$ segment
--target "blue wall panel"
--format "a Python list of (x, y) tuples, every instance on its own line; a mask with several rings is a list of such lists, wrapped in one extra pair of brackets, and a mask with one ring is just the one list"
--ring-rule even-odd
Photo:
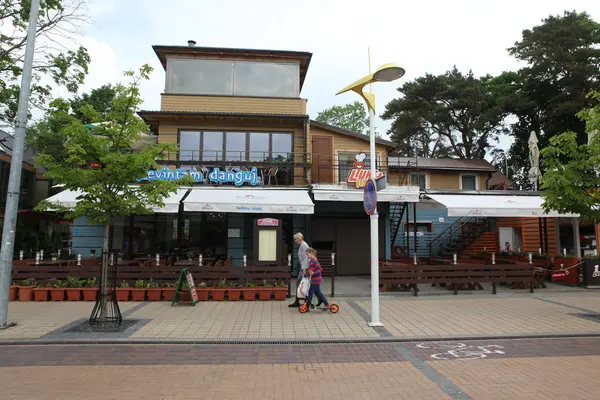
[(72, 238), (72, 252), (75, 254), (81, 254), (84, 259), (90, 257), (90, 250), (95, 248), (97, 257), (101, 254), (103, 246), (104, 236), (104, 226), (100, 225), (89, 225), (86, 217), (74, 221), (72, 228), (73, 235)]

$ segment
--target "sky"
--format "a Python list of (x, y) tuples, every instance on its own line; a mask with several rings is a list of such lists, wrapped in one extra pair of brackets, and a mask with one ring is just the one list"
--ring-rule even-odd
[[(103, 84), (122, 80), (122, 72), (149, 63), (154, 69), (151, 79), (142, 86), (143, 110), (159, 110), (161, 94), (164, 89), (165, 73), (152, 49), (151, 45), (186, 45), (189, 39), (195, 40), (198, 46), (307, 51), (314, 53), (301, 95), (308, 100), (308, 112), (313, 119), (319, 111), (335, 105), (342, 105), (359, 99), (355, 93), (335, 95), (339, 90), (368, 73), (368, 48), (370, 48), (372, 69), (389, 62), (399, 63), (407, 72), (399, 82), (374, 84), (378, 116), (383, 112), (387, 103), (398, 96), (397, 87), (403, 83), (428, 73), (441, 74), (455, 66), (463, 72), (473, 71), (475, 75), (495, 74), (520, 68), (520, 64), (505, 50), (520, 39), (522, 31), (537, 25), (550, 14), (562, 14), (565, 9), (588, 12), (595, 20), (600, 21), (600, 1), (596, 0), (502, 0), (423, 0), (416, 2), (389, 0), (356, 1), (352, 0), (305, 0), (301, 1), (245, 0), (159, 0), (87, 0), (91, 21), (79, 42), (88, 48), (91, 58), (90, 73), (82, 90), (98, 87)], [(390, 123), (377, 118), (376, 123), (379, 132), (386, 132)], [(502, 138), (500, 148), (510, 147), (510, 138)]]

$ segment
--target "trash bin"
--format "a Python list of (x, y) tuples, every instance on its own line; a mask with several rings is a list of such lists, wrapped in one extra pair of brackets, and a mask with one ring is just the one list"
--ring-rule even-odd
[(583, 283), (586, 288), (600, 288), (600, 256), (595, 258), (586, 258), (585, 261), (583, 275)]

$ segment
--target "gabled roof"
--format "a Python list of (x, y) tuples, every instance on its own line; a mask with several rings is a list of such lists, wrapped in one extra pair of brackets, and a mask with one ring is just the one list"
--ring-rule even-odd
[[(349, 130), (331, 125), (321, 122), (313, 120), (310, 120), (310, 124), (315, 127), (332, 131), (336, 133), (344, 135), (349, 136), (363, 140), (368, 141), (370, 140), (369, 136)], [(393, 142), (383, 139), (375, 137), (376, 143), (392, 148), (396, 146)]]
[(486, 160), (457, 159), (455, 158), (428, 158), (406, 157), (389, 157), (388, 162), (388, 166), (393, 169), (410, 169), (431, 170), (453, 170), (457, 171), (466, 170), (470, 171), (491, 172), (496, 171), (496, 168)]
[(167, 55), (199, 55), (216, 57), (220, 59), (237, 58), (247, 58), (248, 60), (269, 58), (280, 59), (286, 59), (299, 62), (300, 66), (300, 90), (302, 88), (309, 66), (313, 53), (296, 51), (280, 50), (253, 49), (231, 48), (199, 47), (197, 46), (177, 46), (156, 45), (152, 46), (162, 65), (166, 70)]

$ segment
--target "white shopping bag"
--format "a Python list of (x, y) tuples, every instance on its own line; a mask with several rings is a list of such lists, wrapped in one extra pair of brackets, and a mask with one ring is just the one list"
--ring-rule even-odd
[(297, 292), (297, 297), (300, 299), (304, 299), (308, 297), (308, 294), (311, 283), (310, 282), (310, 278), (308, 277), (304, 277), (301, 281), (298, 287)]

